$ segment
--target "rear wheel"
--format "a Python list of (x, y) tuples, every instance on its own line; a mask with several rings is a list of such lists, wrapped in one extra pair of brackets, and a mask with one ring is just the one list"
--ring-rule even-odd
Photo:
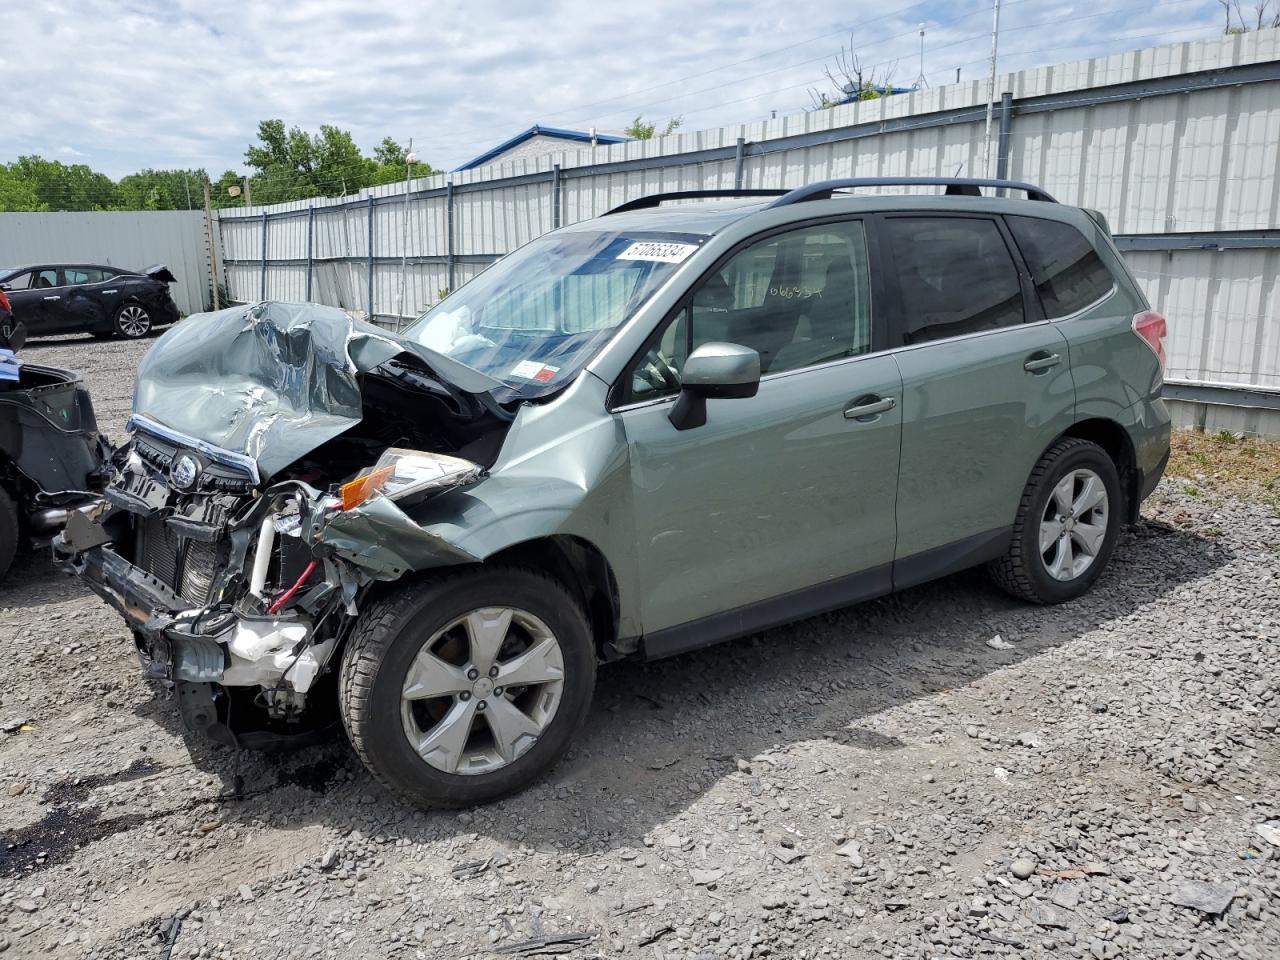
[(0, 486), (0, 579), (6, 574), (16, 553), (20, 533), (18, 513), (14, 501), (7, 490)]
[(1022, 599), (1041, 604), (1059, 603), (1085, 594), (1106, 567), (1118, 536), (1123, 510), (1122, 493), (1116, 466), (1105, 450), (1088, 441), (1066, 437), (1053, 445), (1036, 465), (1021, 497), (1009, 550), (989, 567), (994, 580), (1006, 591)]
[(586, 617), (574, 599), (556, 581), (526, 569), (500, 568), (460, 573), (406, 585), (371, 605), (360, 619), (346, 649), (340, 675), (340, 705), (347, 732), (362, 761), (382, 783), (414, 803), (441, 806), (466, 806), (490, 801), (525, 787), (560, 759), (584, 719), (594, 687), (595, 653)]
[(133, 302), (122, 305), (115, 314), (114, 323), (116, 332), (122, 337), (129, 339), (136, 339), (146, 336), (152, 328), (152, 321), (148, 311), (139, 303)]

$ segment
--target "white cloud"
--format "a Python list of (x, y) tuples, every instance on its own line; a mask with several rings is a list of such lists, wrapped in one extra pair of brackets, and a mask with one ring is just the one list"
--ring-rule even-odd
[[(231, 0), (52, 0), (7, 13), (5, 43), (0, 49), (0, 86), (25, 93), (6, 114), (1, 161), (25, 153), (73, 156), (116, 176), (147, 166), (204, 166), (213, 174), (240, 167), (259, 120), (273, 116), (311, 130), (327, 122), (350, 130), (367, 151), (387, 134), (404, 143), (412, 136), (418, 156), (439, 166), (454, 166), (533, 123), (618, 130), (641, 112), (652, 120), (683, 114), (686, 131), (798, 111), (808, 104), (807, 87), (820, 84), (824, 65), (852, 30), (864, 65), (893, 65), (895, 82), (910, 84), (918, 72), (917, 22), (927, 22), (926, 74), (933, 85), (953, 80), (956, 65), (968, 80), (985, 74), (990, 8), (981, 0), (960, 5), (931, 2), (893, 10), (871, 0), (814, 0), (801, 10), (770, 0), (654, 0), (639, 5), (563, 0), (534, 5), (484, 0), (440, 0), (424, 6), (392, 0), (298, 0), (290, 5)], [(1218, 6), (1209, 0), (1167, 0), (1093, 17), (1095, 6), (1024, 0), (1008, 5), (1002, 21), (1002, 69), (1075, 59), (1218, 31)]]

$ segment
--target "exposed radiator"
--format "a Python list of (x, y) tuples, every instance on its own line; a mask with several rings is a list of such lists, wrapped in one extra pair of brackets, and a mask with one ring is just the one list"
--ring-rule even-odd
[(216, 571), (217, 545), (205, 542), (184, 540), (168, 528), (162, 518), (153, 516), (139, 521), (137, 528), (137, 565), (161, 581), (185, 600), (194, 605), (203, 605), (208, 602), (212, 581)]

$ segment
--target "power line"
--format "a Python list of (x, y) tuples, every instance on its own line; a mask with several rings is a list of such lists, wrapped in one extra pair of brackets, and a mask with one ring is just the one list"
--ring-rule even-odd
[[(1068, 18), (1050, 18), (1001, 30), (1003, 34), (1043, 27), (1047, 24), (1062, 24), (1076, 22), (1140, 10), (1183, 5), (1202, 2), (1200, 0), (1163, 0), (1152, 4), (1144, 4), (1098, 13), (1087, 14)], [(719, 102), (684, 111), (690, 113), (703, 112), (721, 107), (763, 98), (778, 93), (822, 82), (827, 78), (823, 77), (815, 80), (808, 80), (729, 100)], [(954, 40), (934, 48), (933, 52), (965, 44), (990, 36), (990, 31)], [(871, 65), (866, 69), (872, 69), (896, 62), (900, 57), (886, 59)], [(649, 104), (645, 110), (663, 102), (680, 99), (677, 97)], [(1005, 8), (1012, 3), (1002, 3)], [(916, 31), (907, 31), (911, 35)], [(708, 92), (704, 90), (692, 93)]]
[[(873, 19), (849, 28), (834, 31), (737, 61), (659, 84), (585, 104), (540, 114), (545, 117), (560, 116), (603, 103), (613, 102), (653, 90), (681, 83), (800, 46), (837, 34), (846, 33), (901, 16), (926, 3), (916, 3), (893, 14)], [(603, 115), (607, 117), (621, 116), (639, 108), (641, 112), (659, 104), (736, 84), (831, 57), (833, 52), (793, 63), (787, 66), (751, 74), (701, 89), (636, 107), (621, 108)], [(916, 34), (917, 27), (913, 26), (903, 33), (866, 40), (860, 43), (857, 50), (861, 51), (873, 46)], [(982, 9), (976, 9), (946, 20), (932, 22), (933, 26), (950, 26), (981, 13)], [(480, 127), (456, 128), (450, 132), (454, 137), (469, 134), (490, 134), (495, 128), (487, 126)], [(1003, 6), (1016, 6), (1034, 0), (1008, 0)], [(579, 125), (588, 125), (592, 121), (584, 115)], [(942, 49), (955, 45), (954, 41), (937, 48)]]

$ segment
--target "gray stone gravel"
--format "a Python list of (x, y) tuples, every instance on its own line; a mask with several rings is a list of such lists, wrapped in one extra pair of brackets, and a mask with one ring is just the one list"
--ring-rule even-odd
[[(0, 591), (0, 827), (0, 955), (30, 957), (320, 957), (651, 956), (659, 958), (832, 957), (1280, 957), (1280, 519), (1259, 503), (1195, 495), (1167, 480), (1119, 545), (1111, 569), (1088, 598), (1060, 608), (1032, 608), (1005, 598), (976, 572), (673, 661), (604, 668), (592, 717), (576, 749), (552, 776), (523, 794), (476, 811), (418, 812), (393, 801), (365, 774), (340, 738), (293, 753), (242, 757), (183, 742), (173, 705), (142, 680), (120, 621), (40, 557), (25, 557)], [(29, 360), (76, 367), (88, 375), (105, 430), (120, 438), (140, 345), (72, 339), (31, 344)]]

